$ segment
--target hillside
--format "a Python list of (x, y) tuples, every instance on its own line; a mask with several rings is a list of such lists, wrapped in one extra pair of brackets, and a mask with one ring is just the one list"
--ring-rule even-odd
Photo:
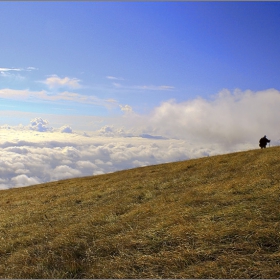
[(66, 180), (17, 189), (4, 190), (0, 192), (0, 278), (280, 278), (280, 272), (280, 163), (279, 159), (280, 147), (272, 147), (264, 150), (260, 149), (186, 161), (139, 168), (104, 175)]

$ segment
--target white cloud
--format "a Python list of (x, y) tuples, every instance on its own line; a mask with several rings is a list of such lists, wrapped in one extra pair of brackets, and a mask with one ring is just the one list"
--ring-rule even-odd
[(19, 101), (20, 100), (28, 101), (32, 102), (37, 101), (47, 101), (51, 102), (64, 101), (74, 102), (86, 104), (91, 104), (98, 105), (106, 107), (111, 107), (116, 105), (117, 101), (113, 99), (101, 99), (94, 96), (88, 95), (84, 95), (73, 92), (65, 91), (57, 93), (51, 93), (44, 90), (39, 91), (21, 90), (17, 90), (11, 89), (5, 88), (7, 89), (0, 89), (0, 98), (2, 98)]
[(106, 126), (102, 127), (99, 131), (99, 134), (103, 136), (115, 136), (115, 132), (113, 126)]
[(0, 67), (0, 71), (1, 73), (6, 72), (17, 71), (15, 72), (24, 71), (28, 71), (37, 70), (37, 68), (33, 67), (27, 67), (26, 69), (22, 68), (5, 68), (1, 67), (3, 68)]
[(106, 76), (107, 79), (112, 80), (125, 80), (122, 78), (120, 78), (112, 76)]
[(60, 131), (62, 133), (73, 133), (73, 131), (71, 127), (67, 125), (66, 125), (62, 127), (61, 126)]
[(39, 181), (38, 178), (29, 177), (23, 174), (17, 176), (12, 178), (11, 181), (13, 183), (14, 187), (20, 187), (32, 185), (38, 184), (40, 183), (40, 179)]
[(123, 105), (119, 105), (119, 106), (121, 110), (122, 111), (126, 113), (130, 113), (133, 112), (132, 107), (128, 105), (124, 105), (123, 107)]
[[(0, 189), (23, 186), (37, 182), (45, 182), (74, 177), (101, 174), (146, 165), (156, 164), (237, 151), (253, 149), (258, 149), (258, 141), (265, 133), (271, 141), (271, 146), (280, 145), (280, 134), (278, 130), (280, 115), (280, 92), (273, 89), (257, 92), (248, 91), (242, 92), (237, 90), (232, 93), (226, 90), (222, 91), (210, 100), (199, 98), (185, 102), (166, 101), (152, 111), (150, 115), (125, 114), (118, 118), (111, 119), (99, 121), (95, 132), (73, 133), (61, 133), (61, 129), (49, 131), (48, 122), (43, 118), (33, 118), (31, 128), (22, 126), (15, 127), (6, 125), (0, 126), (0, 146), (1, 150), (0, 169)], [(71, 127), (63, 125), (65, 129)]]
[(163, 85), (158, 88), (161, 90), (172, 90), (176, 87), (173, 86)]
[(101, 174), (146, 165), (186, 159), (192, 156), (200, 156), (204, 154), (199, 150), (193, 151), (187, 150), (185, 141), (171, 140), (146, 139), (138, 137), (86, 137), (76, 134), (66, 134), (58, 132), (48, 132), (40, 133), (31, 130), (3, 129), (0, 130), (1, 141), (0, 144), (1, 152), (0, 169), (1, 189), (17, 187), (46, 182), (75, 177)]
[(130, 86), (126, 85), (123, 85), (119, 83), (114, 82), (113, 84), (116, 88), (120, 88), (125, 90), (136, 91), (144, 91), (142, 90), (149, 91), (169, 91), (175, 89), (175, 87), (174, 86), (164, 85), (157, 86), (153, 85), (134, 85)]
[(116, 128), (112, 125), (107, 125), (98, 130), (98, 134), (99, 136), (114, 137), (129, 137), (133, 136), (133, 133), (129, 131), (126, 131), (122, 128)]
[[(58, 115), (54, 114), (40, 113), (40, 117), (45, 120), (48, 120), (51, 125), (56, 128), (60, 128), (66, 124), (71, 124), (72, 129), (75, 131), (84, 131), (87, 135), (91, 131), (95, 131), (99, 129), (106, 124), (103, 116), (66, 115)], [(31, 119), (34, 119), (38, 117), (38, 113), (27, 112), (19, 111), (8, 111), (0, 110), (0, 128), (7, 128), (11, 129), (15, 128), (16, 125), (18, 130), (18, 124), (20, 123), (24, 125), (28, 125)], [(108, 122), (112, 123), (109, 117), (107, 117)], [(111, 118), (113, 120), (117, 118)]]
[[(108, 129), (104, 128), (105, 132), (112, 133), (112, 137), (95, 136), (87, 137), (76, 134), (68, 134), (57, 132), (48, 132), (40, 133), (31, 130), (3, 129), (0, 130), (1, 141), (0, 144), (1, 151), (0, 168), (0, 189), (17, 187), (75, 177), (101, 174), (142, 166), (182, 160), (228, 152), (232, 151), (214, 142), (208, 142), (200, 143), (183, 140), (169, 139), (160, 139), (133, 137), (116, 137), (114, 128)], [(243, 150), (258, 148), (256, 144), (247, 143), (245, 146), (233, 147), (232, 150), (236, 149)]]
[(18, 68), (0, 68), (0, 72), (3, 73), (3, 72), (18, 71), (22, 71), (22, 69)]
[(79, 88), (81, 87), (80, 82), (80, 80), (76, 78), (71, 78), (67, 77), (61, 78), (56, 75), (52, 75), (54, 76), (49, 77), (44, 81), (42, 82), (44, 83), (50, 88), (61, 88), (65, 87), (74, 89)]
[(43, 118), (36, 118), (30, 121), (30, 126), (28, 127), (32, 130), (33, 130), (41, 132), (52, 131), (53, 129), (52, 127), (48, 127), (48, 121), (46, 120), (41, 119)]
[(38, 98), (42, 97), (47, 96), (46, 92), (44, 91), (38, 91), (20, 90), (16, 90), (5, 88), (7, 89), (0, 89), (0, 97), (2, 98), (14, 100), (27, 100), (30, 98)]
[(82, 173), (78, 170), (70, 167), (66, 165), (62, 165), (55, 167), (52, 172), (53, 172), (52, 177), (53, 180), (60, 180), (64, 179), (77, 177), (82, 175)]
[(242, 92), (238, 89), (232, 93), (227, 90), (223, 90), (211, 100), (199, 98), (190, 101), (179, 103), (172, 101), (163, 102), (159, 107), (155, 108), (149, 119), (149, 126), (146, 130), (163, 136), (184, 139), (190, 139), (203, 143), (208, 142), (217, 143), (231, 147), (233, 145), (247, 142), (251, 143), (258, 142), (259, 138), (265, 134), (274, 139), (280, 137), (277, 128), (280, 117), (280, 92), (274, 89), (257, 92), (248, 91)]
[(166, 101), (156, 108), (148, 115), (139, 115), (135, 113), (129, 115), (125, 115), (113, 122), (116, 129), (120, 125), (127, 131), (133, 132), (133, 135), (137, 135), (160, 138), (160, 137), (182, 139), (189, 142), (203, 145), (206, 147), (212, 144), (217, 144), (228, 150), (232, 151), (244, 147), (249, 144), (254, 146), (258, 142), (259, 138), (266, 134), (269, 138), (273, 139), (272, 143), (279, 140), (279, 133), (277, 129), (280, 116), (280, 92), (274, 89), (264, 90), (257, 92), (236, 90), (232, 92), (225, 90), (214, 96), (210, 100), (198, 98), (184, 102), (177, 102), (173, 100)]
[(6, 79), (10, 79), (18, 81), (21, 81), (25, 79), (26, 78), (18, 73), (20, 72), (27, 71), (31, 71), (37, 69), (33, 67), (29, 67), (25, 69), (23, 68), (8, 68), (0, 67), (0, 76), (4, 77)]
[(15, 81), (22, 81), (26, 78), (19, 73), (23, 69), (19, 69), (15, 68), (13, 69), (5, 68), (0, 68), (0, 76), (6, 79), (6, 80)]
[(172, 86), (164, 85), (159, 86), (149, 85), (148, 86), (144, 85), (145, 86), (135, 86), (136, 89), (146, 90), (153, 91), (171, 90), (172, 90), (176, 87)]
[(34, 67), (27, 67), (27, 69), (25, 70), (29, 71), (38, 70), (38, 68)]

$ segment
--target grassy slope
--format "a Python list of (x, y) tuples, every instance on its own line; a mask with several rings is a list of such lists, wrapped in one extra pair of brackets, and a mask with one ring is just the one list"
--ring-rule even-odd
[(67, 180), (23, 188), (0, 191), (0, 278), (242, 278), (280, 278), (280, 205), (280, 163), (279, 159), (280, 147), (263, 149), (140, 168), (104, 175)]

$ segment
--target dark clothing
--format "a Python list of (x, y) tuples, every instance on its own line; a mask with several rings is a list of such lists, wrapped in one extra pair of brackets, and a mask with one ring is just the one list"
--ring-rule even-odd
[(266, 148), (267, 143), (268, 143), (271, 141), (269, 140), (265, 137), (261, 138), (259, 141), (259, 145), (261, 149), (264, 148)]

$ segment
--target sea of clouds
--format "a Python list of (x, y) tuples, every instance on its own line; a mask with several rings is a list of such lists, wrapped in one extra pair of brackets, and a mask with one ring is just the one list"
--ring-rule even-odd
[(133, 108), (127, 105), (123, 106), (125, 114), (94, 130), (79, 131), (66, 124), (56, 128), (47, 120), (40, 117), (33, 118), (27, 126), (20, 125), (14, 126), (4, 125), (0, 126), (0, 148), (1, 152), (0, 165), (0, 189), (7, 189), (70, 178), (108, 173), (120, 170), (168, 162), (172, 162), (213, 155), (259, 148), (258, 141), (265, 133), (271, 141), (271, 146), (280, 145), (280, 133), (278, 129), (280, 117), (280, 95), (279, 91), (273, 89), (259, 92), (246, 91), (242, 92), (237, 90), (232, 93), (225, 89), (209, 100), (198, 98), (188, 101), (179, 103), (173, 100), (165, 101), (148, 115), (139, 115), (133, 112)]
[[(1, 128), (2, 143), (0, 145), (1, 152), (0, 167), (0, 189), (26, 186), (35, 184), (63, 179), (91, 175), (96, 175), (126, 169), (166, 162), (184, 160), (193, 157), (199, 157), (211, 154), (210, 150), (194, 147), (188, 147), (186, 142), (181, 140), (159, 139), (136, 137), (89, 136), (82, 135), (75, 133), (29, 131), (24, 129), (13, 128), (7, 129)], [(106, 131), (105, 127), (101, 132)]]

